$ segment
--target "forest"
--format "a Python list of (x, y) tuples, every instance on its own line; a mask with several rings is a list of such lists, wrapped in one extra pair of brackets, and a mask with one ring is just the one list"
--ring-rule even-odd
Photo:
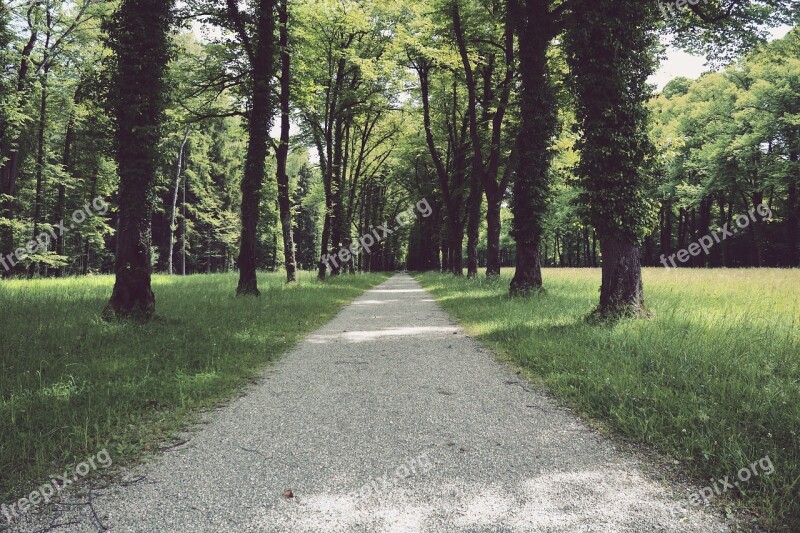
[[(138, 254), (136, 269), (179, 274), (241, 271), (240, 293), (253, 293), (255, 270), (317, 270), (320, 276), (403, 268), (496, 276), (501, 267), (517, 266), (514, 292), (540, 287), (540, 266), (598, 267), (601, 255), (631, 254), (648, 267), (763, 203), (772, 215), (684, 264), (695, 267), (796, 266), (800, 263), (798, 187), (798, 46), (797, 30), (766, 44), (764, 28), (790, 23), (798, 7), (791, 2), (726, 2), (693, 6), (666, 19), (653, 1), (631, 10), (626, 3), (536, 2), (434, 2), (298, 1), (249, 3), (196, 1), (161, 6), (160, 14), (135, 2), (127, 2), (46, 0), (6, 2), (1, 14), (3, 71), (1, 118), (3, 277), (114, 274), (126, 253)], [(704, 52), (716, 68), (696, 80), (675, 78), (657, 93), (649, 83), (665, 33), (689, 50)], [(433, 210), (340, 265), (326, 265), (319, 257), (336, 253), (424, 198)], [(102, 213), (90, 207), (81, 223), (58, 224), (94, 200), (108, 205)]]
[[(145, 455), (181, 447), (177, 435), (201, 414), (232, 408), (225, 404), (247, 387), (262, 387), (250, 417), (281, 421), (275, 427), (258, 426), (263, 441), (286, 446), (296, 433), (314, 443), (313, 452), (344, 457), (366, 444), (407, 453), (392, 464), (368, 446), (335, 481), (366, 483), (354, 474), (372, 459), (386, 469), (419, 457), (440, 427), (407, 427), (401, 439), (383, 426), (398, 412), (403, 421), (465, 418), (464, 433), (485, 443), (457, 443), (453, 427), (442, 446), (467, 462), (474, 456), (498, 462), (433, 470), (444, 477), (416, 488), (433, 501), (450, 494), (445, 472), (536, 471), (542, 460), (520, 441), (559, 449), (545, 469), (585, 466), (567, 436), (546, 431), (573, 426), (543, 407), (538, 396), (512, 412), (508, 385), (540, 385), (606, 435), (650, 451), (663, 476), (701, 485), (761, 463), (775, 468), (731, 495), (714, 494), (716, 518), (793, 532), (800, 521), (800, 3), (796, 0), (4, 0), (0, 3), (0, 504), (65, 464), (108, 449), (116, 463), (136, 466)], [(604, 497), (632, 489), (645, 523), (568, 522), (591, 531), (712, 530), (661, 515), (641, 494), (661, 494), (657, 488), (623, 484), (628, 475), (592, 463), (603, 451), (587, 443), (588, 462), (598, 468)], [(664, 66), (681, 53), (704, 60), (703, 72), (663, 76)], [(484, 435), (491, 427), (472, 407), (495, 404), (503, 444)], [(485, 345), (516, 373), (502, 378), (481, 355)], [(260, 476), (231, 467), (221, 473), (243, 486)], [(294, 501), (293, 490), (269, 481), (280, 502)], [(197, 531), (226, 530), (201, 521)], [(572, 512), (559, 508), (554, 524)]]

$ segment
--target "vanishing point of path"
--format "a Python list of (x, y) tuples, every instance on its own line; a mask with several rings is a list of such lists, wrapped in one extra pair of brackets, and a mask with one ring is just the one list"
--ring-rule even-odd
[(186, 436), (189, 442), (126, 474), (127, 483), (91, 492), (91, 507), (76, 497), (74, 505), (62, 504), (56, 523), (73, 523), (55, 531), (173, 532), (434, 531), (600, 531), (725, 531), (723, 524), (672, 495), (667, 487), (643, 474), (637, 461), (588, 428), (571, 413), (528, 387), (526, 383), (458, 328), (411, 276), (398, 275), (360, 297), (264, 373), (264, 379), (240, 398), (206, 417), (208, 422)]

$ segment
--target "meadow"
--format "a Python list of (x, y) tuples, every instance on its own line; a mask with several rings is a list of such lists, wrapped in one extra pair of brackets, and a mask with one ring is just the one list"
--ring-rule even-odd
[(209, 409), (233, 395), (306, 334), (331, 319), (342, 306), (387, 277), (381, 274), (342, 276), (320, 283), (312, 273), (300, 273), (300, 283), (286, 286), (283, 273), (260, 275), (261, 298), (235, 298), (236, 275), (180, 276), (155, 276), (153, 281), (158, 316), (149, 323), (105, 322), (99, 316), (110, 295), (114, 279), (108, 276), (46, 280), (0, 282), (0, 442), (0, 502), (24, 496), (49, 476), (106, 448), (116, 465), (134, 460), (165, 445), (203, 409)]
[(448, 275), (429, 273), (416, 276), (453, 317), (502, 357), (515, 363), (529, 378), (602, 428), (646, 448), (703, 487), (728, 475), (733, 482), (740, 469), (769, 455), (775, 472), (748, 480), (726, 494), (713, 498), (714, 503), (743, 510), (760, 522), (781, 529), (800, 525), (800, 270), (743, 269), (737, 270), (644, 269), (645, 303), (655, 314), (651, 320), (624, 320), (597, 326), (585, 320), (596, 304), (600, 282), (600, 269), (545, 269), (544, 276), (546, 290), (527, 299), (507, 296), (512, 271), (504, 271), (500, 280), (458, 279)]

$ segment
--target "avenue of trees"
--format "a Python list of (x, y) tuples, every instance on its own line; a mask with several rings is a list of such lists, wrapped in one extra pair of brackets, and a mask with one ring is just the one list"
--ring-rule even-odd
[[(180, 274), (239, 271), (238, 295), (259, 295), (256, 271), (285, 269), (288, 282), (297, 280), (297, 270), (315, 270), (317, 277), (403, 268), (495, 277), (503, 266), (515, 266), (510, 292), (522, 296), (546, 287), (542, 266), (590, 266), (603, 268), (598, 316), (647, 315), (640, 268), (653, 265), (760, 205), (767, 204), (773, 215), (685, 263), (689, 266), (800, 266), (800, 34), (796, 28), (779, 41), (765, 42), (767, 27), (797, 23), (798, 6), (790, 0), (712, 0), (665, 13), (657, 0), (217, 0), (14, 0), (0, 4), (0, 274), (6, 277), (115, 273), (116, 283), (104, 316), (150, 318), (156, 307), (150, 284), (152, 272)], [(694, 80), (675, 78), (658, 94), (647, 81), (657, 68), (663, 35), (684, 49), (705, 54), (719, 69)], [(393, 227), (365, 253), (339, 255), (378, 226)], [(425, 199), (432, 212), (397, 228), (394, 219)], [(103, 212), (89, 208), (98, 197), (111, 208)], [(328, 254), (346, 259), (330, 263)]]

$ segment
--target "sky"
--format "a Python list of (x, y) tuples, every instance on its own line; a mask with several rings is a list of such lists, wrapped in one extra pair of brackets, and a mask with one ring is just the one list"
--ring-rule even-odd
[[(650, 82), (656, 84), (659, 91), (671, 80), (677, 77), (682, 76), (692, 79), (695, 79), (708, 70), (705, 65), (705, 58), (701, 56), (694, 56), (675, 48), (669, 47), (667, 51), (667, 59), (662, 63), (660, 68), (657, 73), (650, 77)], [(791, 26), (781, 26), (770, 30), (772, 40), (782, 38), (791, 30)]]

